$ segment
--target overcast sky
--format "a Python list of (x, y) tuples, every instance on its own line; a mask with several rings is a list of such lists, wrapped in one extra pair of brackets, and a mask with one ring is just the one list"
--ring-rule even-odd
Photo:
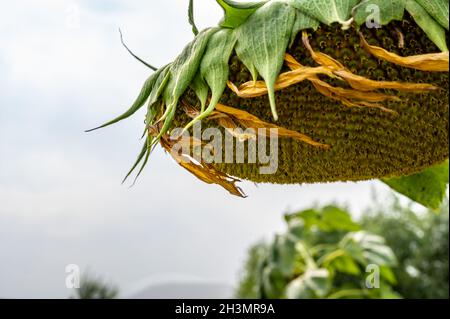
[[(78, 264), (83, 270), (88, 268), (119, 285), (125, 291), (151, 278), (199, 278), (207, 281), (234, 284), (249, 245), (262, 238), (270, 238), (274, 232), (283, 230), (282, 214), (290, 210), (305, 208), (315, 203), (347, 203), (355, 214), (370, 203), (373, 187), (384, 193), (387, 189), (379, 183), (359, 183), (299, 186), (278, 186), (241, 184), (250, 198), (242, 199), (232, 197), (220, 187), (205, 185), (176, 165), (161, 151), (155, 152), (144, 174), (135, 187), (130, 189), (119, 184), (140, 148), (143, 119), (142, 113), (130, 120), (109, 128), (89, 134), (82, 132), (126, 110), (135, 97), (150, 71), (130, 57), (120, 44), (118, 30), (121, 26), (130, 48), (153, 64), (161, 66), (173, 60), (192, 36), (186, 17), (188, 0), (149, 1), (135, 0), (19, 0), (4, 2), (0, 11), (0, 297), (65, 298), (71, 293), (65, 286), (65, 268), (67, 264)], [(196, 15), (198, 26), (205, 27), (216, 25), (223, 13), (213, 0), (196, 0)]]

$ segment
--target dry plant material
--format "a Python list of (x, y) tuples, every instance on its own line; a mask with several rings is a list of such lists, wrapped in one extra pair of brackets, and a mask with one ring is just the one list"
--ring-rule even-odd
[(360, 33), (361, 45), (367, 52), (378, 58), (404, 67), (411, 68), (424, 71), (441, 72), (449, 72), (449, 52), (432, 53), (405, 57), (400, 56), (394, 53), (390, 52), (383, 48), (371, 45), (367, 41), (362, 33)]
[[(215, 120), (221, 126), (230, 131), (230, 133), (241, 140), (246, 140), (257, 137), (261, 132), (265, 136), (269, 136), (269, 130), (274, 130), (272, 134), (274, 134), (278, 137), (283, 138), (291, 138), (303, 142), (312, 146), (324, 149), (329, 149), (330, 145), (325, 144), (315, 141), (310, 137), (304, 134), (278, 126), (274, 124), (265, 122), (253, 115), (245, 111), (218, 103), (215, 110), (208, 118), (210, 120)], [(185, 103), (184, 104), (184, 109), (187, 115), (193, 118), (198, 115), (199, 111)], [(240, 124), (244, 128), (249, 128), (254, 130), (256, 135), (246, 133), (241, 134), (231, 131), (239, 127), (236, 123)]]
[[(167, 135), (163, 135), (160, 141), (161, 146), (166, 150), (178, 164), (202, 181), (208, 184), (215, 184), (220, 186), (227, 190), (231, 194), (240, 197), (245, 198), (246, 196), (240, 188), (235, 184), (240, 181), (240, 180), (219, 171), (210, 164), (206, 163), (203, 161), (198, 162), (188, 154), (181, 153), (181, 148), (176, 152), (175, 144), (180, 142), (180, 140), (173, 140)], [(187, 143), (192, 146), (192, 139), (187, 139)]]

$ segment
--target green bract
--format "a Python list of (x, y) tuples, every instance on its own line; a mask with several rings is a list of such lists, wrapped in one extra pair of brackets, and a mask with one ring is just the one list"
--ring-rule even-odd
[[(323, 131), (319, 143), (304, 135), (295, 135), (299, 121), (304, 121), (311, 113), (299, 116), (297, 110), (307, 109), (308, 105), (296, 105), (296, 93), (289, 89), (310, 87), (328, 99), (346, 106), (361, 108), (361, 112), (369, 112), (364, 108), (372, 108), (395, 113), (400, 110), (388, 110), (381, 102), (391, 104), (405, 99), (405, 93), (437, 91), (437, 86), (415, 83), (424, 73), (410, 73), (411, 69), (427, 72), (448, 72), (448, 53), (446, 36), (449, 25), (448, 2), (443, 0), (270, 0), (251, 2), (240, 2), (228, 0), (216, 0), (224, 10), (225, 16), (218, 26), (198, 32), (194, 20), (193, 1), (189, 0), (189, 18), (195, 37), (175, 60), (149, 77), (132, 107), (122, 115), (100, 127), (108, 126), (129, 117), (147, 103), (146, 128), (147, 140), (131, 172), (143, 161), (141, 172), (154, 145), (159, 142), (168, 150), (172, 142), (166, 137), (177, 124), (182, 124), (188, 131), (195, 123), (209, 121), (214, 113), (219, 126), (242, 125), (245, 129), (251, 124), (266, 128), (280, 127), (252, 116), (262, 112), (258, 106), (268, 100), (273, 121), (288, 126), (290, 130), (284, 130), (280, 137), (292, 137), (323, 149), (308, 149), (304, 162), (311, 160), (329, 148), (339, 148), (346, 136), (336, 132), (341, 140), (328, 139), (330, 130), (335, 126), (323, 128), (317, 123), (315, 127)], [(320, 164), (325, 173), (307, 177), (286, 168), (292, 154), (283, 154), (284, 173), (273, 178), (255, 178), (252, 174), (233, 172), (229, 174), (257, 181), (267, 181), (281, 183), (323, 182), (339, 180), (361, 180), (373, 178), (397, 178), (417, 172), (443, 161), (442, 154), (437, 155), (435, 160), (428, 159), (413, 169), (399, 168), (383, 173), (370, 172), (365, 174), (341, 172), (333, 176), (333, 166), (328, 163)], [(396, 48), (391, 39), (382, 39), (378, 46), (372, 45), (370, 36), (367, 41), (358, 31), (369, 30), (368, 23), (382, 27), (397, 21), (399, 27), (389, 27), (390, 36), (396, 32), (400, 49), (406, 41), (419, 42), (402, 33), (400, 28), (413, 29), (418, 25), (426, 35), (427, 48), (413, 54), (421, 44), (406, 52), (415, 57), (404, 57), (384, 49)], [(231, 111), (215, 113), (220, 103), (239, 100), (248, 107), (247, 98), (252, 98), (248, 112)], [(366, 114), (361, 118), (355, 113), (351, 123), (346, 126), (348, 140), (358, 130), (362, 120), (369, 121), (372, 117)], [(208, 166), (204, 174), (195, 174), (208, 183), (225, 183), (226, 178), (217, 171), (215, 177), (209, 175), (215, 168)], [(199, 100), (192, 102), (190, 120), (176, 115), (186, 109), (182, 107), (193, 95)], [(436, 206), (435, 200), (421, 200), (422, 196), (410, 195), (415, 191), (407, 187), (409, 196), (426, 205)], [(388, 28), (373, 29), (374, 40), (383, 37)], [(334, 41), (339, 48), (334, 59), (332, 50), (327, 48), (327, 43)], [(299, 145), (282, 145), (280, 149), (300, 152)], [(336, 39), (329, 33), (337, 24), (341, 32)], [(316, 112), (329, 122), (329, 111)], [(403, 189), (398, 181), (386, 182), (397, 189)], [(312, 37), (316, 42), (311, 47), (307, 32), (315, 32)], [(444, 53), (429, 52), (432, 43), (439, 49)], [(247, 73), (251, 74), (253, 82), (243, 83)], [(442, 104), (443, 95), (431, 97)], [(236, 95), (231, 99), (227, 85)], [(346, 45), (339, 44), (339, 37), (345, 39)], [(299, 38), (301, 34), (304, 46), (299, 46)], [(183, 166), (191, 171), (195, 171), (192, 166)], [(283, 98), (277, 100), (276, 90)], [(409, 16), (416, 22), (412, 27)], [(370, 154), (383, 153), (384, 149)], [(354, 55), (364, 49), (364, 54)], [(298, 63), (293, 56), (301, 58)], [(393, 125), (392, 119), (385, 119)], [(194, 108), (198, 101), (199, 109)], [(446, 125), (441, 123), (439, 130)], [(234, 84), (243, 84), (239, 88)]]

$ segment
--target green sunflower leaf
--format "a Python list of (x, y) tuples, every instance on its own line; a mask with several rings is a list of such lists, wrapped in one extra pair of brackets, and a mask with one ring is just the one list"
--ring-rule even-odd
[(315, 1), (307, 0), (290, 0), (291, 5), (310, 16), (316, 19), (325, 24), (329, 25), (335, 22), (337, 22), (345, 26), (347, 26), (350, 18), (352, 9), (359, 3), (359, 0), (313, 0)]
[(320, 25), (319, 21), (315, 19), (310, 17), (299, 10), (296, 10), (296, 15), (293, 27), (291, 36), (290, 45), (291, 47), (294, 42), (298, 33), (303, 30), (308, 29), (313, 29), (314, 31), (317, 30)]
[(163, 67), (150, 76), (145, 82), (137, 98), (130, 108), (126, 112), (112, 120), (102, 125), (92, 129), (85, 131), (89, 132), (106, 127), (121, 121), (133, 115), (144, 105), (153, 89), (158, 78), (160, 73), (163, 71)]
[(354, 15), (355, 21), (358, 25), (362, 25), (369, 19), (374, 20), (374, 22), (380, 25), (386, 25), (394, 20), (402, 20), (403, 18), (406, 2), (406, 0), (369, 0), (360, 4), (357, 8)]
[(229, 0), (217, 0), (220, 6), (224, 9), (225, 15), (224, 19), (221, 21), (220, 26), (227, 28), (235, 28), (239, 26), (245, 22), (255, 11), (269, 1), (269, 0), (258, 1), (254, 2), (241, 2)]
[(239, 58), (250, 71), (255, 81), (259, 72), (267, 84), (271, 108), (275, 121), (277, 117), (274, 86), (283, 64), (285, 53), (291, 37), (296, 11), (289, 4), (279, 1), (269, 2), (254, 13), (247, 21), (247, 22), (236, 29), (238, 41), (236, 47), (236, 51)]
[(230, 29), (222, 29), (211, 36), (200, 65), (201, 78), (204, 79), (212, 91), (210, 103), (207, 109), (189, 123), (185, 129), (190, 128), (195, 122), (200, 121), (207, 117), (212, 112), (219, 101), (225, 89), (229, 74), (229, 60), (236, 43), (236, 36), (234, 30)]
[(420, 4), (439, 24), (448, 30), (449, 30), (449, 1), (447, 0), (416, 0), (416, 2)]
[(209, 88), (205, 80), (202, 76), (200, 71), (199, 70), (193, 81), (191, 82), (190, 87), (195, 93), (200, 102), (201, 106), (201, 111), (203, 112), (206, 106), (206, 104), (209, 92)]
[(171, 65), (170, 64), (160, 69), (162, 70), (159, 75), (154, 85), (149, 97), (148, 102), (148, 106), (146, 118), (146, 123), (148, 126), (152, 124), (153, 121), (159, 112), (157, 106), (159, 103), (159, 98), (163, 92), (164, 89), (168, 82), (170, 75), (170, 69)]
[(194, 16), (194, 5), (193, 0), (191, 0), (189, 1), (188, 18), (189, 24), (190, 24), (192, 28), (192, 32), (193, 32), (195, 36), (198, 35), (199, 32), (197, 27), (196, 26)]
[(203, 55), (211, 35), (215, 33), (218, 29), (214, 28), (212, 29), (207, 29), (200, 32), (192, 42), (188, 44), (182, 52), (173, 63), (170, 69), (170, 78), (164, 90), (163, 97), (166, 106), (166, 110), (160, 121), (164, 120), (164, 124), (158, 136), (154, 142), (156, 143), (169, 129), (176, 111), (176, 109), (179, 99), (189, 86), (197, 73)]
[(439, 209), (444, 199), (449, 181), (449, 163), (448, 160), (446, 162), (428, 169), (420, 173), (404, 177), (382, 180), (386, 184), (396, 191), (406, 196), (414, 201), (432, 209)]
[(129, 171), (125, 177), (122, 182), (123, 185), (137, 167), (142, 161), (145, 158), (143, 157), (147, 157), (149, 151), (148, 146), (148, 137), (143, 145), (141, 150), (135, 162), (132, 167)]
[(438, 48), (444, 52), (449, 50), (446, 43), (446, 38), (445, 29), (435, 20), (427, 12), (416, 0), (407, 0), (406, 5), (406, 10), (409, 12), (416, 22), (422, 29), (426, 33), (430, 40), (434, 42)]

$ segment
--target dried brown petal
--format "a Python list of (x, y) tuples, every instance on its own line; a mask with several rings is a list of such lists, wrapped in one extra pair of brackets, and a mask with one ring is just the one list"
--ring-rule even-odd
[(411, 68), (423, 71), (438, 72), (449, 72), (449, 52), (432, 53), (428, 54), (418, 55), (403, 57), (379, 47), (371, 45), (367, 42), (362, 33), (360, 33), (361, 42), (361, 46), (367, 51), (376, 57), (387, 61), (404, 67)]

